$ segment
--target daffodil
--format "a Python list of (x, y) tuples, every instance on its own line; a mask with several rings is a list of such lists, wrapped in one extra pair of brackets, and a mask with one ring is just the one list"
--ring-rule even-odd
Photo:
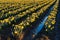
[(14, 17), (12, 17), (11, 21), (14, 20)]
[(9, 19), (4, 19), (5, 22), (9, 22)]
[(52, 27), (50, 26), (52, 25), (48, 25), (48, 28)]
[(56, 21), (54, 20), (50, 23), (55, 24)]

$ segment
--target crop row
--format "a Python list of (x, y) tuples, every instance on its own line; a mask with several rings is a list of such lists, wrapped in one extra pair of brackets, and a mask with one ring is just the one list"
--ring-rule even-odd
[(56, 20), (56, 16), (58, 13), (57, 14), (58, 8), (58, 2), (60, 1), (57, 0), (56, 4), (54, 5), (53, 9), (50, 13), (50, 15), (49, 15), (47, 20), (45, 24), (45, 28), (47, 32), (48, 31), (49, 33), (49, 31), (53, 31), (53, 30), (55, 26)]

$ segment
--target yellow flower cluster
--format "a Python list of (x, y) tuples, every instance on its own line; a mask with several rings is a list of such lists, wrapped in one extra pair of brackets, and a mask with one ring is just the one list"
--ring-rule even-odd
[(57, 1), (54, 6), (52, 11), (50, 13), (50, 15), (49, 15), (47, 20), (45, 24), (46, 31), (53, 30), (54, 28), (54, 26), (56, 22), (56, 17), (58, 6), (58, 2), (59, 4), (58, 0)]
[[(38, 12), (35, 13), (32, 13), (32, 15), (27, 17), (25, 20), (20, 23), (17, 26), (16, 25), (14, 27), (16, 31), (16, 29), (20, 29), (22, 31), (26, 27), (29, 25), (30, 26), (31, 23), (35, 22), (37, 18), (39, 18), (40, 15), (43, 14), (44, 11), (46, 11), (52, 5), (52, 2), (50, 3), (49, 6), (47, 5), (41, 8)], [(44, 10), (44, 8), (46, 9)], [(45, 7), (46, 7), (46, 8)]]

